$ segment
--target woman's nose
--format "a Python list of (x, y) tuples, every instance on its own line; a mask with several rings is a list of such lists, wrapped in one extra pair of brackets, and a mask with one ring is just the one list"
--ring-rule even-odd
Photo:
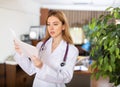
[(49, 29), (52, 30), (54, 29), (52, 24), (51, 26), (50, 24)]

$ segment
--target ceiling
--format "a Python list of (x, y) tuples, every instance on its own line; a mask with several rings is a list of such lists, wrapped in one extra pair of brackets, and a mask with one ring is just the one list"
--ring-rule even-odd
[(60, 9), (65, 9), (80, 10), (94, 10), (99, 11), (97, 10), (101, 11), (100, 10), (102, 11), (111, 6), (113, 7), (120, 6), (120, 0), (34, 0), (35, 2), (40, 3), (41, 7), (45, 8)]
[(115, 5), (120, 5), (120, 0), (34, 0), (42, 4), (43, 5), (56, 5), (54, 4), (58, 5), (62, 5), (60, 4), (65, 5), (83, 5), (87, 4), (92, 5), (100, 5), (104, 6), (108, 5), (106, 6), (110, 5), (108, 6)]

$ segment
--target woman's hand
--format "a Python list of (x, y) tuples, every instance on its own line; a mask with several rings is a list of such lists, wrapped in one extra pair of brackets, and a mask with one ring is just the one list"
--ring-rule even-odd
[(36, 56), (32, 56), (31, 59), (32, 61), (36, 67), (41, 68), (43, 64), (41, 60), (37, 57)]
[(22, 55), (22, 52), (20, 48), (20, 46), (14, 39), (14, 43), (15, 51), (21, 55)]

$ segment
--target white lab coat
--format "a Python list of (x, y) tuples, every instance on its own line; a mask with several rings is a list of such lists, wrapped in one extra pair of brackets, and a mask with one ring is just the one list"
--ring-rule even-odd
[[(66, 49), (67, 44), (66, 43), (64, 40), (62, 40), (57, 48), (51, 53), (52, 40), (54, 39), (50, 38), (45, 44), (45, 47), (43, 51), (40, 51), (40, 57), (43, 62), (43, 64), (42, 68), (38, 68), (33, 65), (32, 61), (29, 60), (29, 58), (27, 58), (16, 53), (14, 57), (14, 58), (16, 61), (27, 74), (31, 75), (36, 74), (35, 77), (33, 84), (33, 87), (65, 87), (65, 83), (69, 83), (71, 80), (73, 76), (74, 68), (78, 54), (78, 49), (73, 45), (69, 44), (68, 54), (67, 57), (65, 66), (61, 67), (60, 65), (63, 61), (63, 59)], [(40, 48), (42, 43), (41, 41), (39, 44), (38, 42), (37, 48)]]

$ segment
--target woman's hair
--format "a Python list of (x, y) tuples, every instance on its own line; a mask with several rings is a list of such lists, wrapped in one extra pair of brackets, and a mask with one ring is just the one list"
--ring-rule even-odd
[[(63, 40), (64, 40), (69, 43), (72, 44), (73, 44), (73, 43), (69, 30), (69, 25), (67, 19), (65, 15), (62, 11), (54, 10), (50, 10), (48, 14), (48, 16), (46, 20), (46, 26), (47, 24), (48, 18), (52, 16), (54, 16), (58, 18), (62, 23), (63, 26), (64, 24), (65, 28), (62, 32), (62, 36)], [(42, 40), (44, 41), (48, 40), (50, 37), (50, 35), (47, 29), (47, 26), (46, 28), (46, 34), (44, 39)]]

